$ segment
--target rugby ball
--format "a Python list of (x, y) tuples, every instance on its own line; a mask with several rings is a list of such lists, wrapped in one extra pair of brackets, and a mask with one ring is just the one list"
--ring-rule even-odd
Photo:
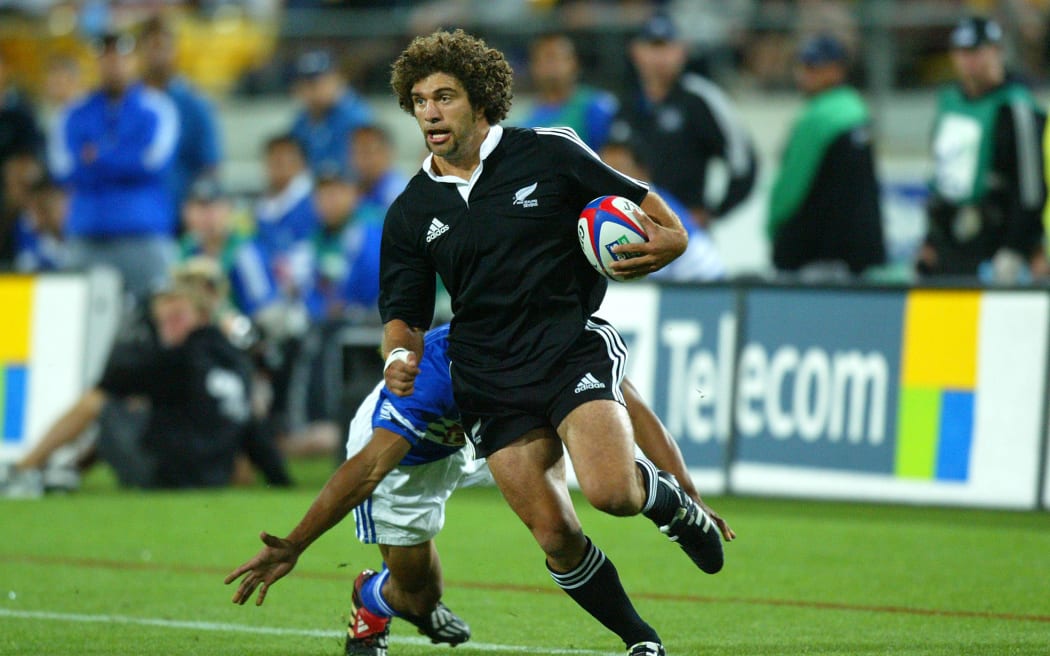
[(631, 253), (612, 253), (612, 247), (623, 244), (635, 244), (647, 242), (649, 238), (636, 217), (643, 212), (638, 205), (626, 198), (613, 195), (597, 197), (585, 206), (578, 220), (578, 237), (581, 248), (587, 260), (598, 273), (612, 280), (620, 281), (624, 278), (616, 274), (609, 267), (613, 262), (634, 257)]

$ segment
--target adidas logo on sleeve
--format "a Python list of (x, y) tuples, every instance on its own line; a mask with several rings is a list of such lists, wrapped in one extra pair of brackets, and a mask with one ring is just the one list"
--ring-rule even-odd
[(426, 242), (429, 243), (441, 236), (449, 230), (449, 226), (441, 221), (436, 217), (434, 217), (429, 226), (426, 237)]
[(574, 393), (578, 394), (584, 391), (594, 389), (605, 389), (606, 385), (595, 377), (589, 371), (581, 378), (576, 387)]

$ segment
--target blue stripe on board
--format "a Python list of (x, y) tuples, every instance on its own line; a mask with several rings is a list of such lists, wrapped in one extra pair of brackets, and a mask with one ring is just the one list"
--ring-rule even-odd
[(941, 412), (935, 476), (937, 480), (965, 482), (968, 478), (970, 458), (974, 429), (974, 392), (945, 390), (942, 394)]
[(3, 442), (20, 442), (24, 437), (26, 401), (28, 370), (25, 365), (14, 365), (8, 364), (4, 371), (4, 383), (3, 387), (5, 396), (4, 402), (3, 433)]

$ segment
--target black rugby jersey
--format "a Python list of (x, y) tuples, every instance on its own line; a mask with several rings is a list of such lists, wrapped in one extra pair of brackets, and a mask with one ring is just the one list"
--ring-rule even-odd
[(466, 202), (453, 182), (438, 182), (421, 169), (387, 212), (382, 239), (380, 309), (384, 323), (398, 318), (415, 327), (429, 327), (433, 316), (436, 271), (451, 295), (453, 315), (448, 354), (454, 364), (502, 385), (528, 384), (544, 379), (583, 330), (585, 322), (602, 301), (607, 282), (588, 265), (577, 241), (577, 218), (586, 204), (600, 195), (621, 195), (639, 204), (648, 192), (648, 185), (623, 175), (603, 163), (569, 128), (527, 129), (493, 127), (482, 148), (481, 170)]

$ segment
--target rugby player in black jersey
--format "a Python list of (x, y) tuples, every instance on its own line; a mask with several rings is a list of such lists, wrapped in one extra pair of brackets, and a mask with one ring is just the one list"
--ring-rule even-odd
[(595, 316), (607, 284), (587, 263), (577, 244), (576, 220), (584, 205), (599, 195), (616, 194), (638, 203), (649, 242), (629, 247), (634, 256), (613, 265), (618, 274), (635, 279), (662, 268), (684, 251), (688, 237), (678, 217), (647, 186), (608, 167), (567, 128), (516, 129), (499, 126), (510, 108), (512, 72), (503, 54), (460, 30), (416, 38), (395, 62), (391, 81), (401, 107), (417, 119), (430, 155), (386, 215), (382, 248), (380, 308), (384, 323), (385, 382), (393, 394), (411, 395), (423, 348), (422, 336), (433, 320), (436, 273), (451, 295), (454, 316), (448, 342), (453, 389), (472, 448), (486, 458), (503, 495), (543, 549), (551, 576), (579, 605), (624, 640), (630, 656), (658, 656), (665, 653), (659, 634), (636, 613), (611, 562), (585, 535), (575, 517), (565, 483), (563, 445), (569, 452), (582, 492), (593, 506), (612, 515), (650, 517), (706, 573), (720, 570), (724, 561), (718, 527), (671, 475), (634, 456), (633, 432), (620, 389), (627, 349), (613, 327)]

